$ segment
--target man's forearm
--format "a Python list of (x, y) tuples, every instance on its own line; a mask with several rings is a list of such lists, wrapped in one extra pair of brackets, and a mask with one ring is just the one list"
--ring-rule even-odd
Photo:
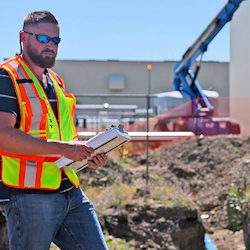
[(0, 151), (4, 151), (10, 153), (16, 154), (31, 155), (53, 155), (58, 154), (63, 155), (70, 159), (77, 161), (80, 161), (89, 157), (95, 151), (81, 142), (75, 143), (60, 143), (60, 141), (47, 142), (47, 141), (35, 138), (17, 129), (10, 127), (6, 127), (0, 130)]
[(53, 142), (49, 142), (49, 143), (44, 140), (38, 139), (39, 138), (34, 138), (31, 136), (17, 129), (9, 127), (10, 128), (5, 128), (4, 131), (0, 131), (0, 151), (3, 151), (16, 154), (36, 155), (41, 154), (62, 154), (62, 147), (59, 143)]

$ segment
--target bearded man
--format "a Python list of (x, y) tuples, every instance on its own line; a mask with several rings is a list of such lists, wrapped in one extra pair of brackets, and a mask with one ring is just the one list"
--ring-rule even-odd
[[(10, 249), (49, 250), (52, 242), (62, 249), (107, 249), (101, 229), (92, 204), (79, 187), (79, 181), (75, 172), (69, 166), (59, 170), (54, 162), (58, 158), (54, 155), (62, 155), (75, 161), (80, 161), (91, 156), (95, 152), (83, 142), (79, 142), (73, 119), (73, 114), (76, 101), (74, 96), (65, 92), (63, 80), (54, 72), (50, 68), (54, 66), (59, 44), (61, 40), (59, 36), (59, 25), (55, 17), (49, 11), (35, 11), (25, 17), (23, 27), (20, 33), (21, 54), (7, 60), (0, 65), (0, 153), (1, 159), (0, 202), (4, 209), (8, 230)], [(103, 154), (99, 154), (90, 160), (88, 166), (95, 169), (105, 164), (107, 157)]]

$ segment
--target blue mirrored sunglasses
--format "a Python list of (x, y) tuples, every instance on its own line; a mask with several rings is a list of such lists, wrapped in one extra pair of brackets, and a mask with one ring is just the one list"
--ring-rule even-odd
[(25, 33), (35, 36), (38, 42), (47, 44), (48, 43), (52, 40), (52, 42), (54, 45), (58, 45), (60, 43), (61, 39), (61, 38), (58, 37), (54, 37), (52, 38), (48, 36), (39, 34), (31, 33), (32, 32), (22, 31)]

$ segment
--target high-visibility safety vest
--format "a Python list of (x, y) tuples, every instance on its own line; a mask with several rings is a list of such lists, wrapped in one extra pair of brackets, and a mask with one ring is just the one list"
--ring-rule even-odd
[[(48, 139), (62, 141), (72, 141), (77, 135), (76, 129), (73, 120), (73, 115), (75, 111), (76, 100), (73, 94), (66, 94), (64, 90), (64, 84), (61, 78), (52, 71), (48, 70), (51, 79), (52, 79), (57, 99), (58, 121), (56, 118), (52, 108), (41, 84), (31, 69), (23, 59), (19, 56), (15, 56), (3, 62), (0, 67), (8, 72), (12, 80), (18, 100), (20, 110), (21, 118), (19, 129), (33, 137), (44, 140)], [(58, 169), (54, 161), (59, 158), (53, 156), (23, 155), (14, 154), (0, 151), (2, 163), (1, 170), (1, 177), (4, 184), (11, 187), (25, 189), (40, 189), (55, 190), (59, 188), (62, 180), (62, 170)], [(77, 176), (73, 169), (65, 166), (63, 170), (75, 187), (79, 187), (79, 181)]]

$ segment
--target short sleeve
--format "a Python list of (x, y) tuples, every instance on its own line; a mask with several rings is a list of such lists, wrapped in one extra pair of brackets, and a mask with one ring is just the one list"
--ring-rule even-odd
[(20, 121), (20, 111), (16, 94), (12, 81), (9, 75), (5, 70), (1, 69), (0, 70), (0, 111), (2, 112), (6, 112), (14, 114), (17, 118), (17, 121)]

